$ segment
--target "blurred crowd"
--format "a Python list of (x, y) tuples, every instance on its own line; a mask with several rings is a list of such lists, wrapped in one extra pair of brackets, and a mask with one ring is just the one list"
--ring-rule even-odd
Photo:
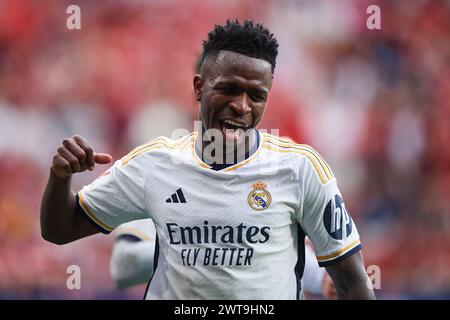
[[(227, 18), (253, 19), (268, 26), (279, 40), (280, 48), (273, 89), (261, 128), (280, 130), (280, 134), (311, 145), (320, 152), (333, 168), (348, 208), (361, 233), (366, 264), (380, 266), (381, 289), (375, 291), (379, 298), (450, 298), (450, 95), (450, 1), (332, 1), (260, 0), (238, 1), (153, 0), (145, 1), (58, 1), (8, 0), (0, 2), (0, 298), (133, 298), (143, 296), (144, 287), (122, 292), (115, 288), (109, 273), (109, 259), (114, 236), (99, 235), (62, 247), (45, 242), (40, 236), (39, 207), (54, 152), (64, 138), (77, 133), (85, 136), (98, 152), (108, 152), (117, 160), (135, 146), (161, 135), (170, 135), (176, 127), (191, 130), (199, 112), (192, 93), (192, 78), (202, 42), (213, 25), (225, 22)], [(77, 3), (81, 9), (81, 30), (68, 30), (66, 7)], [(366, 7), (376, 3), (381, 9), (381, 30), (368, 30)], [(82, 290), (67, 290), (68, 265), (77, 265), (81, 267)], [(79, 189), (107, 169), (98, 167), (94, 172), (76, 176), (74, 188)]]

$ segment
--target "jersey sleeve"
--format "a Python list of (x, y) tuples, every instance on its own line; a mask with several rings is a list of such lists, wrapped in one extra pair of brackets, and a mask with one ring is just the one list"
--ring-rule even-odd
[(156, 232), (154, 224), (151, 219), (142, 219), (129, 222), (121, 225), (115, 230), (116, 236), (116, 240), (114, 244), (110, 262), (110, 269), (112, 277), (120, 288), (129, 287), (135, 285), (147, 283), (153, 274), (154, 266), (154, 257), (156, 245)]
[(155, 242), (156, 236), (156, 232), (154, 224), (151, 219), (140, 219), (142, 220), (137, 220), (126, 223), (119, 226), (115, 231), (117, 238), (124, 237), (133, 237), (139, 241), (146, 241)]
[(132, 161), (125, 165), (119, 160), (108, 170), (90, 184), (82, 188), (77, 194), (78, 204), (89, 219), (102, 233), (109, 233), (118, 226), (129, 221), (148, 218), (148, 214), (145, 206), (144, 197), (145, 176), (141, 171), (139, 161)]
[[(313, 243), (316, 250), (317, 261), (321, 267), (327, 266), (344, 259), (352, 255), (361, 249), (361, 245), (359, 235), (353, 220), (347, 210), (336, 180), (329, 167), (319, 155), (316, 164), (306, 159), (303, 171), (303, 176), (301, 189), (302, 201), (297, 219), (306, 234)], [(324, 169), (321, 173), (317, 170), (318, 166)]]

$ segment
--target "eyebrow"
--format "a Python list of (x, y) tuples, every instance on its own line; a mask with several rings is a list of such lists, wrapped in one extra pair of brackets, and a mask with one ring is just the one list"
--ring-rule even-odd
[[(222, 80), (221, 80), (214, 84), (214, 87), (222, 85), (228, 85), (239, 86), (238, 82), (234, 80), (226, 79)], [(252, 88), (254, 87), (250, 88), (250, 91), (256, 92), (260, 94), (268, 94), (269, 92), (269, 90), (265, 88)]]

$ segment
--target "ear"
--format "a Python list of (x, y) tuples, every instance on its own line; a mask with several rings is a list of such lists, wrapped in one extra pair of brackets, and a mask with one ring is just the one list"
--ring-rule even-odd
[(203, 92), (203, 89), (205, 81), (200, 74), (196, 74), (193, 79), (194, 94), (196, 101), (201, 101), (202, 96)]

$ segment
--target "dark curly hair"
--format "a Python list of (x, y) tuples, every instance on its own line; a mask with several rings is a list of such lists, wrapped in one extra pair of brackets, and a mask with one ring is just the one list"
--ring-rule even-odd
[(215, 25), (214, 29), (208, 33), (208, 39), (203, 42), (203, 52), (197, 66), (198, 71), (206, 58), (212, 56), (216, 56), (220, 50), (225, 50), (235, 52), (251, 57), (264, 60), (271, 64), (272, 74), (275, 68), (278, 51), (278, 44), (277, 40), (271, 32), (264, 26), (258, 23), (256, 24), (250, 20), (245, 20), (242, 24), (237, 20), (227, 20), (226, 25)]

